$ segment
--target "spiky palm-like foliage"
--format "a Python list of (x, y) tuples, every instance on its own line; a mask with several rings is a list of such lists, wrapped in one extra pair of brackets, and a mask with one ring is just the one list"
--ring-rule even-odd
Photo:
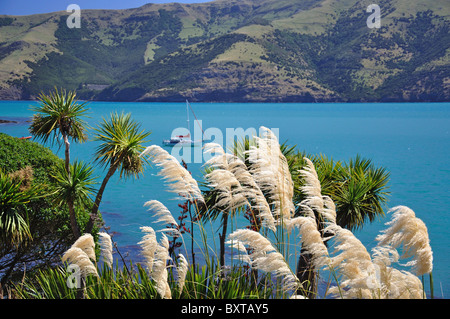
[(75, 161), (74, 163), (69, 166), (69, 172), (66, 171), (63, 165), (60, 165), (56, 167), (52, 175), (55, 182), (53, 188), (53, 193), (56, 205), (61, 206), (65, 206), (67, 203), (70, 215), (71, 228), (75, 238), (77, 238), (81, 235), (76, 216), (75, 207), (80, 210), (83, 209), (90, 209), (92, 206), (92, 201), (91, 197), (95, 192), (93, 186), (95, 183), (92, 167), (82, 162)]
[(351, 230), (361, 228), (368, 219), (371, 223), (378, 217), (384, 217), (384, 212), (383, 207), (386, 203), (389, 192), (387, 190), (387, 184), (389, 180), (389, 174), (384, 167), (376, 168), (370, 159), (366, 159), (356, 156), (356, 158), (349, 161), (348, 165), (343, 166), (340, 172), (340, 180), (337, 185), (339, 186), (330, 195), (334, 200), (336, 204), (337, 216), (337, 224)]
[(27, 211), (25, 205), (34, 199), (38, 198), (40, 194), (40, 190), (36, 185), (25, 189), (21, 189), (22, 182), (11, 178), (0, 169), (0, 237), (2, 244), (11, 245), (16, 245), (28, 238), (31, 238), (31, 234), (29, 228), (27, 220)]
[(60, 144), (59, 136), (61, 135), (65, 148), (65, 166), (67, 171), (69, 171), (70, 155), (70, 144), (69, 139), (75, 142), (83, 142), (87, 140), (86, 130), (87, 126), (86, 122), (81, 118), (86, 115), (86, 103), (79, 103), (76, 99), (76, 92), (72, 91), (67, 91), (63, 89), (59, 90), (56, 87), (54, 91), (47, 94), (42, 93), (38, 96), (39, 104), (30, 108), (37, 114), (34, 114), (29, 130), (32, 135), (44, 143), (50, 142), (52, 145), (56, 143)]
[(95, 153), (95, 161), (101, 165), (108, 169), (107, 173), (98, 191), (91, 213), (89, 221), (86, 227), (86, 232), (91, 232), (98, 215), (99, 206), (106, 186), (109, 180), (117, 170), (120, 170), (120, 178), (125, 177), (138, 177), (144, 170), (144, 165), (148, 162), (145, 158), (140, 156), (144, 148), (143, 144), (147, 142), (146, 138), (152, 133), (141, 129), (140, 124), (133, 120), (130, 113), (126, 114), (112, 113), (109, 119), (103, 118), (103, 121), (95, 131), (94, 141), (101, 142)]

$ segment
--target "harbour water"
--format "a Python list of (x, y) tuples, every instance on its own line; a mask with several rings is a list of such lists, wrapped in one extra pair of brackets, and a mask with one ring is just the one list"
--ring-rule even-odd
[[(390, 173), (390, 196), (386, 210), (397, 205), (409, 206), (427, 225), (434, 256), (434, 268), (433, 272), (435, 297), (450, 298), (450, 241), (447, 232), (450, 226), (449, 217), (450, 205), (449, 196), (450, 174), (450, 103), (397, 103), (369, 104), (360, 103), (304, 104), (211, 103), (191, 103), (196, 115), (206, 133), (220, 133), (209, 137), (217, 142), (228, 143), (232, 132), (258, 130), (260, 125), (277, 130), (280, 142), (284, 142), (310, 154), (323, 154), (336, 160), (346, 161), (358, 155), (372, 159), (375, 165), (385, 167)], [(143, 205), (148, 200), (156, 199), (164, 203), (176, 216), (180, 212), (179, 201), (174, 200), (174, 194), (167, 192), (156, 167), (147, 167), (144, 176), (138, 179), (120, 180), (117, 175), (111, 179), (106, 189), (100, 209), (106, 225), (111, 231), (122, 252), (132, 258), (139, 254), (138, 243), (143, 235), (138, 227), (145, 226), (159, 227), (154, 224), (151, 215)], [(93, 102), (88, 105), (90, 112), (87, 122), (93, 128), (113, 111), (131, 113), (133, 118), (142, 124), (142, 128), (152, 131), (149, 144), (162, 145), (162, 140), (170, 137), (176, 128), (186, 127), (186, 103), (139, 103)], [(18, 137), (29, 136), (28, 127), (32, 112), (28, 106), (36, 102), (24, 101), (0, 101), (0, 119), (13, 120), (19, 123), (0, 124), (0, 132)], [(376, 245), (375, 237), (390, 219), (389, 215), (357, 230), (356, 235), (368, 249)], [(71, 143), (71, 160), (77, 159), (92, 162), (96, 143), (91, 141), (83, 144)], [(198, 161), (198, 150), (192, 149), (191, 158), (184, 158), (188, 163), (188, 168), (197, 179), (202, 179), (201, 171), (202, 163)], [(97, 167), (96, 172), (100, 182), (106, 172)], [(62, 158), (64, 149), (54, 146), (53, 150)], [(196, 124), (191, 116), (190, 126), (193, 131)], [(244, 217), (236, 222), (246, 224)], [(202, 131), (197, 128), (197, 134)]]

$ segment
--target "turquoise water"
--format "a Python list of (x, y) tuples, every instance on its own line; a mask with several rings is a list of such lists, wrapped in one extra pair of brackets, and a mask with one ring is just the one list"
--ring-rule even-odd
[[(450, 298), (450, 248), (447, 230), (450, 226), (449, 218), (450, 152), (450, 103), (352, 104), (259, 104), (237, 103), (192, 103), (193, 108), (205, 131), (213, 132), (216, 127), (225, 135), (227, 128), (257, 129), (261, 126), (278, 129), (280, 140), (313, 154), (322, 153), (336, 160), (347, 160), (359, 154), (372, 159), (376, 165), (386, 167), (391, 173), (390, 189), (391, 195), (387, 208), (402, 205), (408, 206), (427, 224), (434, 255), (434, 288), (436, 297)], [(110, 180), (100, 208), (107, 226), (116, 233), (114, 238), (123, 253), (129, 253), (132, 258), (138, 251), (137, 243), (141, 238), (140, 225), (154, 226), (150, 214), (143, 206), (146, 201), (156, 199), (162, 201), (176, 217), (180, 210), (171, 193), (166, 192), (155, 168), (147, 168), (145, 175), (138, 180), (120, 181), (117, 176)], [(96, 102), (89, 104), (91, 113), (88, 122), (93, 127), (112, 111), (129, 112), (147, 129), (152, 131), (150, 144), (161, 144), (162, 140), (170, 136), (173, 129), (186, 126), (186, 109), (184, 103), (112, 103)], [(32, 114), (28, 106), (34, 102), (14, 101), (1, 101), (0, 106), (0, 119), (19, 119), (19, 124), (0, 124), (0, 131), (18, 137), (29, 135), (27, 121)], [(356, 232), (357, 237), (370, 249), (377, 244), (374, 240), (379, 231), (387, 227), (383, 224), (391, 219), (388, 215)], [(72, 144), (71, 148), (72, 161), (76, 158), (91, 161), (95, 147), (94, 141), (80, 145)], [(193, 163), (188, 166), (196, 178), (200, 176), (201, 164)], [(227, 143), (226, 139), (214, 135), (213, 139)], [(97, 168), (97, 175), (102, 179), (105, 173)], [(63, 150), (54, 149), (63, 158)], [(192, 115), (190, 128), (195, 128)], [(192, 160), (197, 151), (193, 149)]]

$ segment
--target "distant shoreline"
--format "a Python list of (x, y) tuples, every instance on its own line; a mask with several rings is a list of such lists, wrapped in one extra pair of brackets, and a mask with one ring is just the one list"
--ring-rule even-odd
[[(310, 101), (312, 102), (304, 101), (274, 101), (268, 100), (264, 101), (254, 100), (234, 100), (236, 101), (219, 100), (215, 101), (211, 100), (204, 100), (188, 99), (191, 103), (238, 103), (261, 104), (340, 104), (344, 103), (349, 104), (356, 104), (360, 103), (369, 104), (382, 104), (395, 103), (399, 104), (408, 103), (416, 104), (425, 103), (431, 103), (435, 104), (446, 103), (450, 103), (450, 100), (438, 100), (434, 101), (420, 100), (390, 100), (368, 101), (360, 100), (362, 101)], [(87, 99), (79, 98), (78, 101), (83, 102), (95, 102), (118, 103), (184, 103), (186, 99), (172, 100), (168, 99), (142, 100), (105, 100)], [(20, 99), (6, 100), (0, 99), (0, 102), (39, 102), (39, 100), (33, 99)]]
[(12, 120), (8, 120), (0, 119), (0, 124), (5, 124), (10, 123), (17, 124), (20, 122)]

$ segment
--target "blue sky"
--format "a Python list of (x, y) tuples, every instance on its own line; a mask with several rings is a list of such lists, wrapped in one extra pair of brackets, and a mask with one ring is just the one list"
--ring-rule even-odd
[(146, 0), (71, 0), (0, 0), (0, 14), (17, 15), (25, 15), (58, 11), (65, 11), (69, 4), (76, 4), (80, 6), (81, 10), (86, 9), (122, 9), (139, 7), (148, 3), (166, 3), (170, 2), (189, 3), (207, 2), (212, 0)]

